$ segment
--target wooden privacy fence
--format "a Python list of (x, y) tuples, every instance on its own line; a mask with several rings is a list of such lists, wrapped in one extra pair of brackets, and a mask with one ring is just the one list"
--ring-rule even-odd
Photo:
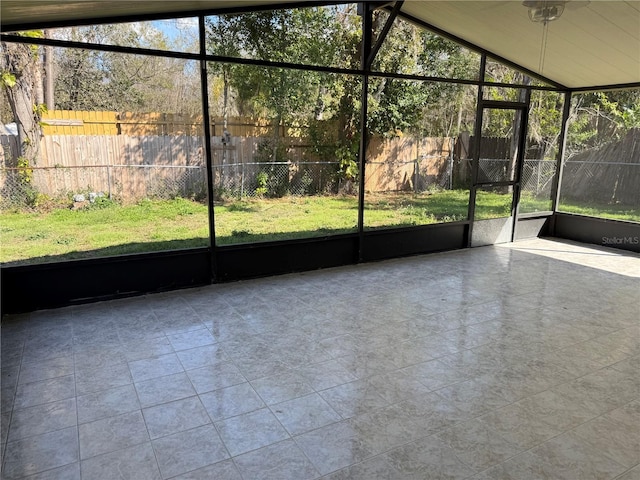
[[(51, 111), (44, 114), (41, 156), (33, 170), (33, 183), (39, 192), (54, 196), (63, 193), (91, 190), (118, 193), (122, 200), (141, 198), (156, 190), (186, 194), (200, 189), (204, 178), (204, 153), (201, 117), (175, 114), (151, 114), (104, 112)], [(365, 189), (374, 192), (397, 191), (422, 191), (434, 185), (446, 188), (468, 186), (475, 139), (464, 134), (457, 138), (415, 138), (408, 136), (389, 139), (374, 137), (368, 142)], [(563, 197), (583, 201), (612, 202), (637, 205), (640, 199), (637, 186), (640, 182), (640, 129), (630, 130), (624, 139), (576, 155), (565, 162), (562, 187)], [(248, 164), (274, 160), (269, 158), (270, 148), (259, 148), (273, 137), (273, 128), (268, 121), (238, 117), (230, 119), (228, 127), (229, 137), (223, 135), (221, 118), (212, 119), (212, 153), (215, 172), (233, 171), (250, 172)], [(280, 127), (278, 141), (285, 145), (285, 162), (312, 164), (320, 161), (306, 138), (305, 127)], [(543, 158), (543, 152), (527, 152), (524, 188), (536, 192), (549, 190), (555, 169), (554, 163)], [(3, 167), (0, 182), (3, 199), (12, 194), (6, 187), (21, 180), (15, 170), (19, 149), (17, 137), (0, 134), (0, 158)], [(507, 158), (509, 145), (506, 139), (483, 139), (481, 158)], [(316, 169), (324, 176), (332, 169), (309, 167), (305, 171)], [(335, 129), (335, 123), (327, 122), (326, 129)], [(241, 174), (240, 185), (246, 180)]]
[[(47, 135), (42, 138), (41, 158), (32, 170), (33, 185), (39, 192), (53, 197), (73, 193), (93, 191), (115, 196), (119, 201), (128, 202), (151, 196), (160, 197), (182, 196), (202, 197), (206, 184), (203, 138), (199, 136), (179, 135)], [(453, 139), (415, 139), (405, 137), (390, 139), (373, 138), (369, 144), (365, 189), (372, 191), (421, 191), (435, 184), (447, 188), (451, 186), (451, 168)], [(258, 163), (272, 160), (268, 157), (269, 149), (260, 149), (265, 137), (232, 137), (228, 140), (221, 137), (212, 137), (213, 185), (218, 189), (249, 194), (251, 186), (256, 184), (255, 174), (262, 170)], [(338, 171), (337, 160), (320, 160), (303, 138), (281, 138), (286, 147), (285, 166), (274, 167), (282, 178), (278, 184), (294, 185), (298, 181), (306, 187), (295, 188), (290, 192), (330, 193), (337, 184), (331, 177)], [(6, 170), (0, 178), (0, 186), (4, 200), (11, 197), (11, 182), (19, 182), (18, 172)], [(15, 167), (15, 162), (5, 161), (4, 167)]]
[[(47, 136), (52, 135), (113, 135), (146, 136), (177, 135), (203, 136), (203, 115), (194, 115), (171, 113), (161, 113), (153, 112), (147, 113), (103, 111), (78, 111), (52, 110), (44, 113), (42, 117), (43, 134)], [(271, 120), (247, 117), (228, 117), (226, 130), (231, 137), (268, 137), (274, 135), (274, 126)], [(307, 127), (291, 125), (279, 125), (278, 130), (278, 137), (302, 137)], [(223, 117), (210, 117), (210, 127), (212, 136), (223, 136), (225, 132)], [(335, 130), (335, 126), (330, 125), (327, 121), (327, 128)]]
[(204, 162), (202, 138), (191, 136), (135, 136), (113, 135), (80, 136), (66, 135), (43, 136), (41, 160), (33, 173), (33, 183), (39, 192), (54, 196), (67, 192), (75, 193), (90, 190), (116, 196), (123, 202), (134, 201), (148, 196), (167, 197), (179, 195), (186, 196), (199, 195), (204, 185)]
[(118, 135), (117, 113), (108, 111), (77, 111), (51, 110), (43, 113), (41, 119), (42, 131), (44, 136), (55, 135)]
[[(183, 135), (169, 136), (152, 136), (106, 135), (90, 136), (50, 135), (42, 138), (41, 157), (37, 167), (73, 167), (95, 165), (114, 165), (118, 164), (160, 166), (166, 165), (179, 166), (205, 165), (203, 137)], [(261, 137), (232, 137), (224, 143), (221, 137), (212, 137), (211, 151), (214, 166), (230, 163), (245, 163), (254, 162), (265, 139)], [(284, 138), (280, 140), (285, 147), (287, 159), (292, 162), (307, 161), (318, 161), (308, 144), (298, 138)]]
[(374, 137), (368, 142), (365, 190), (375, 192), (398, 191), (422, 191), (433, 185), (445, 188), (452, 188), (454, 138), (421, 138), (403, 137), (388, 139)]
[(562, 183), (562, 198), (586, 202), (607, 203), (620, 203), (637, 207), (640, 203), (640, 147), (640, 129), (631, 129), (622, 140), (610, 143), (599, 148), (586, 151), (573, 156), (565, 162)]
[[(139, 113), (133, 112), (52, 110), (43, 114), (42, 160), (38, 162), (38, 167), (78, 167), (82, 165), (165, 165), (204, 166), (202, 138), (202, 116), (167, 113)], [(449, 138), (429, 138), (419, 139), (408, 137), (388, 139), (374, 137), (369, 142), (367, 155), (368, 163), (365, 189), (372, 191), (384, 191), (421, 190), (434, 183), (451, 188), (453, 150), (453, 140)], [(269, 120), (244, 117), (229, 117), (225, 133), (223, 117), (213, 117), (211, 123), (213, 165), (254, 163), (261, 143), (274, 136), (274, 128)], [(293, 162), (313, 162), (318, 160), (305, 139), (307, 127), (289, 125), (278, 127), (278, 140), (287, 146), (286, 160)], [(335, 122), (329, 121), (324, 126), (332, 138), (337, 133)], [(92, 179), (78, 173), (73, 176), (84, 177), (71, 185), (83, 186), (85, 180)]]
[[(202, 197), (206, 188), (206, 178), (203, 137), (182, 135), (142, 136), (120, 135), (49, 135), (42, 138), (40, 161), (31, 168), (32, 184), (39, 192), (53, 197), (73, 193), (92, 191), (112, 195), (122, 202), (136, 201), (146, 197), (170, 197), (175, 196)], [(255, 165), (264, 137), (232, 137), (225, 141), (220, 137), (212, 137), (212, 151), (214, 170), (214, 181), (223, 181), (219, 173), (224, 171), (248, 173), (254, 171), (256, 166), (238, 169), (239, 165)], [(3, 202), (7, 203), (12, 191), (19, 192), (20, 173), (14, 168), (17, 151), (16, 137), (3, 135), (1, 145), (6, 145), (3, 165), (5, 169), (0, 177)], [(286, 147), (286, 159), (293, 164), (319, 163), (307, 144), (301, 138), (285, 138), (281, 140)], [(326, 167), (305, 165), (305, 172), (320, 172), (316, 183), (326, 184), (328, 175)], [(298, 174), (294, 167), (290, 172), (293, 180)], [(256, 179), (247, 179), (247, 186)], [(337, 170), (334, 163), (330, 165), (333, 171)], [(231, 179), (227, 176), (224, 180), (227, 184)], [(232, 164), (237, 168), (228, 170)], [(8, 202), (13, 205), (20, 202)]]
[(114, 165), (183, 165), (187, 166), (204, 164), (202, 137), (196, 136), (142, 136), (108, 135), (84, 136), (58, 135), (51, 135), (42, 137), (41, 148), (41, 157), (37, 167), (68, 167)]

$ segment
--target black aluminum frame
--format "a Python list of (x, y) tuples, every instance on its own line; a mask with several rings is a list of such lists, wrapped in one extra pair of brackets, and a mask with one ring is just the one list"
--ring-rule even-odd
[[(150, 14), (126, 18), (118, 17), (86, 19), (81, 21), (41, 23), (37, 25), (11, 25), (13, 31), (31, 29), (193, 17), (197, 16), (200, 39), (199, 53), (180, 52), (25, 37), (9, 34), (0, 34), (0, 40), (58, 47), (88, 49), (132, 54), (169, 57), (200, 62), (203, 115), (208, 119), (207, 61), (356, 75), (362, 77), (361, 139), (359, 157), (358, 229), (356, 233), (284, 241), (224, 246), (216, 246), (212, 177), (207, 175), (210, 247), (33, 265), (2, 267), (0, 274), (3, 313), (21, 312), (233, 280), (378, 260), (400, 256), (463, 248), (469, 245), (475, 207), (475, 194), (471, 188), (467, 221), (402, 228), (364, 229), (364, 187), (367, 139), (366, 126), (369, 77), (378, 77), (472, 85), (478, 86), (477, 117), (486, 103), (481, 96), (484, 85), (526, 89), (527, 99), (523, 119), (526, 123), (530, 95), (533, 90), (557, 91), (565, 94), (561, 143), (564, 147), (572, 91), (640, 87), (640, 83), (624, 85), (570, 89), (562, 85), (400, 11), (403, 2), (358, 2), (362, 15), (363, 37), (360, 69), (351, 69), (210, 55), (206, 52), (204, 19), (209, 15), (268, 10), (276, 8), (298, 8), (355, 3), (342, 1), (310, 1), (275, 5), (210, 9), (185, 12)], [(479, 80), (445, 78), (371, 71), (371, 65), (393, 21), (399, 16), (480, 54)], [(558, 153), (556, 175), (553, 187), (553, 212), (517, 215), (517, 199), (513, 198), (514, 219), (513, 240), (548, 233), (571, 239), (571, 228), (580, 230), (578, 217), (556, 213), (561, 183), (563, 148)], [(517, 85), (486, 81), (484, 74), (488, 57), (542, 81), (548, 85)], [(372, 44), (372, 10), (385, 7), (391, 14), (377, 43)], [(620, 232), (631, 239), (640, 229), (640, 225), (624, 222), (606, 221), (608, 227), (620, 224)], [(210, 173), (212, 165), (210, 123), (204, 122), (206, 164)], [(593, 241), (592, 236), (577, 235), (583, 241)]]
[[(511, 227), (510, 242), (515, 240), (519, 220), (518, 209), (521, 190), (521, 182), (526, 142), (526, 134), (528, 126), (528, 115), (530, 103), (531, 91), (527, 89), (524, 102), (486, 100), (482, 99), (483, 92), (481, 87), (478, 94), (479, 101), (476, 114), (476, 122), (474, 134), (477, 140), (473, 154), (472, 183), (470, 190), (469, 209), (468, 217), (470, 221), (469, 234), (467, 241), (467, 246), (471, 247), (473, 242), (472, 235), (475, 222), (475, 216), (477, 191), (485, 187), (509, 187), (513, 189), (510, 209)], [(482, 182), (478, 182), (479, 164), (482, 136), (482, 125), (485, 109), (493, 109), (517, 111), (521, 116), (521, 122), (517, 140), (518, 144), (516, 163), (516, 169), (513, 180)]]

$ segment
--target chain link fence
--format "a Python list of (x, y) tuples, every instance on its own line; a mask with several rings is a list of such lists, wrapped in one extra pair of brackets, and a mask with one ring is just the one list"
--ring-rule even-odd
[[(525, 160), (523, 165), (521, 183), (522, 191), (532, 193), (537, 196), (550, 195), (554, 177), (556, 170), (556, 164), (555, 160)], [(510, 160), (506, 159), (480, 159), (478, 166), (478, 181), (483, 183), (510, 181), (510, 177), (509, 166)], [(515, 171), (511, 175), (515, 178)]]
[[(71, 204), (75, 196), (82, 195), (89, 199), (89, 193), (96, 193), (90, 197), (104, 196), (124, 204), (137, 202), (142, 199), (168, 199), (180, 197), (203, 201), (206, 197), (206, 168), (201, 166), (107, 165), (64, 167), (0, 168), (0, 210), (34, 206), (49, 198), (63, 204)], [(222, 198), (299, 196), (337, 193), (340, 185), (337, 179), (338, 162), (262, 162), (258, 163), (238, 163), (213, 166), (213, 182), (216, 199)]]
[(553, 182), (556, 172), (556, 160), (525, 160), (523, 166), (521, 183), (522, 191), (530, 193), (538, 197), (551, 198)]
[(214, 176), (213, 180), (216, 198), (267, 197), (280, 197), (288, 195), (300, 196), (337, 193), (339, 185), (337, 178), (339, 162), (254, 162), (250, 163), (234, 163), (214, 166)]
[(123, 204), (134, 203), (145, 198), (169, 199), (179, 197), (201, 200), (206, 199), (206, 185), (205, 168), (200, 166), (107, 165), (95, 165), (91, 166), (65, 167), (0, 168), (0, 210), (34, 206), (52, 200), (59, 204), (71, 204), (82, 196), (86, 199), (102, 197), (107, 197)]
[(509, 168), (510, 160), (504, 159), (492, 159), (480, 158), (478, 162), (478, 175), (477, 179), (479, 183), (503, 182), (509, 180)]
[(582, 203), (587, 205), (595, 202), (603, 204), (614, 203), (624, 204), (637, 209), (640, 204), (640, 191), (638, 187), (640, 180), (640, 163), (609, 162), (603, 161), (578, 161), (568, 160), (564, 165), (562, 184), (562, 199)]
[[(206, 197), (206, 169), (202, 166), (107, 165), (68, 167), (0, 168), (0, 209), (4, 210), (33, 205), (47, 198), (72, 203), (74, 195), (94, 192), (124, 204), (133, 203), (145, 198), (158, 199), (168, 199), (180, 197), (203, 201)], [(274, 198), (289, 195), (297, 196), (327, 194), (335, 194), (341, 191), (342, 185), (337, 174), (339, 167), (338, 162), (254, 162), (217, 165), (213, 167), (213, 183), (216, 200), (227, 198), (260, 197)], [(405, 191), (424, 192), (434, 187), (450, 189), (454, 180), (450, 163), (442, 163), (441, 171), (433, 171), (425, 162), (411, 162), (367, 163), (367, 169), (384, 168), (387, 176), (393, 184), (380, 183), (381, 175), (377, 173), (376, 191)], [(538, 196), (550, 196), (555, 170), (555, 161), (527, 160), (523, 168), (522, 190)], [(480, 169), (488, 176), (492, 170), (494, 179), (498, 168), (496, 159), (480, 165)], [(507, 161), (501, 161), (500, 175), (504, 174)]]

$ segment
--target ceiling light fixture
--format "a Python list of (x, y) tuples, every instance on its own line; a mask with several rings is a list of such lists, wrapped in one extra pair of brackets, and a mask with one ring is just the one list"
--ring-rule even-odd
[(528, 8), (529, 19), (534, 22), (546, 24), (559, 18), (562, 14), (565, 7), (566, 1), (560, 0), (550, 0), (546, 1), (542, 0), (525, 0), (522, 4)]
[(548, 29), (549, 22), (556, 20), (561, 16), (564, 11), (565, 5), (568, 0), (525, 0), (521, 4), (528, 8), (528, 14), (530, 21), (543, 24), (538, 71), (542, 76), (544, 70), (544, 66), (547, 47)]

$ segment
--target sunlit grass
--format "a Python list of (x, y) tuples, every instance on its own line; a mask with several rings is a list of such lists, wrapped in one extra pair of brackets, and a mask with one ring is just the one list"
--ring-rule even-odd
[(13, 212), (0, 214), (0, 261), (5, 262), (24, 261), (35, 259), (39, 262), (49, 259), (53, 260), (87, 258), (96, 256), (95, 250), (104, 250), (107, 255), (114, 255), (167, 249), (166, 241), (180, 241), (180, 248), (206, 246), (208, 242), (207, 213), (206, 206), (182, 199), (167, 201), (145, 201), (135, 205), (121, 206), (114, 204), (99, 208), (91, 208), (84, 210), (58, 209), (48, 212)]
[(275, 199), (247, 199), (240, 201), (223, 202), (215, 205), (214, 211), (217, 245), (223, 245), (253, 241), (276, 240), (326, 235), (332, 233), (344, 233), (357, 230), (357, 198), (352, 196), (316, 196), (314, 197), (290, 197)]
[[(171, 200), (146, 200), (133, 205), (120, 205), (110, 202), (80, 210), (61, 208), (48, 211), (21, 211), (0, 213), (0, 262), (14, 264), (36, 263), (208, 246), (209, 240), (207, 207), (203, 204), (178, 198)], [(216, 242), (220, 245), (324, 236), (357, 231), (357, 196), (335, 196), (286, 197), (277, 199), (259, 198), (221, 202), (214, 207)], [(364, 224), (366, 230), (467, 220), (468, 190), (453, 190), (417, 194), (405, 193), (367, 194), (365, 198)], [(640, 221), (640, 212), (636, 209), (615, 205), (585, 206), (562, 203), (562, 211), (623, 220)], [(476, 213), (478, 219), (509, 216), (511, 195), (479, 191)], [(527, 211), (548, 210), (549, 200), (522, 197)]]
[(640, 207), (633, 208), (627, 205), (613, 204), (604, 206), (595, 204), (576, 204), (572, 202), (568, 202), (564, 201), (559, 204), (558, 211), (608, 219), (617, 220), (640, 222)]

